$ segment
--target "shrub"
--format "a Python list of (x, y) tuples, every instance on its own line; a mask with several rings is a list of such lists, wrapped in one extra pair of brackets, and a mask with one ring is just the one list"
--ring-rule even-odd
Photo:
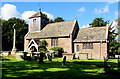
[(44, 40), (41, 41), (39, 41), (39, 52), (46, 52), (47, 50), (46, 46), (49, 44)]
[(39, 45), (42, 46), (46, 47), (48, 44), (45, 40), (41, 40), (43, 41), (39, 41)]
[(49, 49), (53, 51), (64, 52), (64, 49), (61, 47), (52, 47), (54, 48)]
[(54, 47), (50, 49), (50, 50), (54, 51), (58, 51), (58, 57), (62, 57), (62, 52), (63, 54), (64, 50), (62, 47)]

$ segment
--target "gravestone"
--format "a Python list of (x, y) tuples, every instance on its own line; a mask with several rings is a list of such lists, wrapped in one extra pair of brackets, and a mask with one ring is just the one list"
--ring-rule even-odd
[(47, 54), (47, 57), (49, 61), (52, 61), (52, 56), (49, 54)]
[(39, 60), (39, 64), (43, 63), (44, 53), (42, 51), (40, 54)]
[(35, 60), (35, 53), (32, 52), (32, 60)]
[(108, 67), (107, 63), (108, 59), (108, 57), (104, 57), (104, 70), (107, 71)]
[(66, 56), (64, 56), (63, 59), (62, 65), (65, 65), (66, 63)]
[(27, 60), (27, 52), (23, 52), (24, 56), (24, 59)]

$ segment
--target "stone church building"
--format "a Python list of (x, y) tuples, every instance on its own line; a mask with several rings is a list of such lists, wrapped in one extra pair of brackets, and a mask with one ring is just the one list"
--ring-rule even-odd
[(108, 38), (108, 26), (98, 27), (80, 28), (79, 27), (77, 20), (67, 21), (63, 22), (49, 23), (49, 21), (47, 17), (43, 14), (41, 14), (43, 13), (39, 11), (30, 17), (29, 18), (29, 26), (28, 33), (25, 35), (24, 40), (24, 51), (30, 51), (32, 47), (34, 47), (36, 52), (38, 51), (38, 41), (43, 40), (44, 40), (48, 43), (47, 48), (48, 50), (53, 47), (61, 47), (63, 48), (65, 52), (70, 53), (75, 53), (75, 57), (82, 57), (82, 55), (87, 55), (89, 59), (93, 58), (98, 59), (103, 59), (104, 55), (106, 58), (108, 51), (108, 42), (107, 44)]

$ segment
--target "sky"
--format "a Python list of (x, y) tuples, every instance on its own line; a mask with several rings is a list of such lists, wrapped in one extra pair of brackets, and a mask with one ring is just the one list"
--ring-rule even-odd
[(38, 1), (34, 2), (9, 2), (5, 1), (1, 3), (0, 13), (0, 17), (7, 20), (12, 17), (17, 17), (23, 19), (27, 22), (28, 22), (28, 17), (32, 16), (32, 15), (38, 11), (38, 8), (41, 8), (41, 11), (46, 14), (47, 14), (48, 18), (53, 19), (57, 17), (61, 17), (66, 21), (73, 20), (77, 19), (80, 28), (89, 27), (89, 22), (90, 24), (93, 20), (94, 19), (100, 17), (104, 18), (105, 21), (110, 20), (108, 21), (112, 22), (116, 19), (118, 18), (118, 2), (36, 2)]

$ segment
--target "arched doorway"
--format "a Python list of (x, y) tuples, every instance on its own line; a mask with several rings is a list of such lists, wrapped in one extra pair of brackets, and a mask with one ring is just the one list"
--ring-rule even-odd
[(28, 45), (28, 49), (33, 52), (38, 52), (38, 46), (36, 42), (32, 39)]
[(33, 52), (37, 52), (37, 50), (35, 46), (31, 46), (30, 50)]

